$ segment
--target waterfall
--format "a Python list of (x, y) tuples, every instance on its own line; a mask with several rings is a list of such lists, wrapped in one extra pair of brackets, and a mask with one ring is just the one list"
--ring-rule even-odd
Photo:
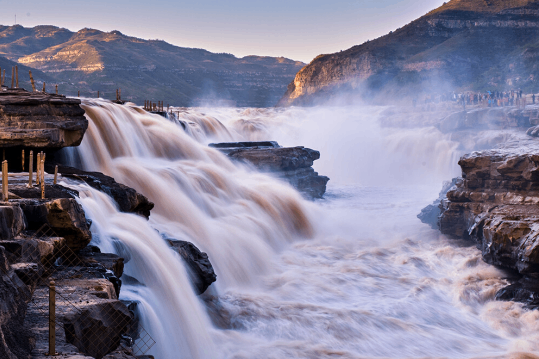
[[(460, 174), (457, 160), (464, 146), (431, 126), (384, 127), (379, 119), (384, 109), (375, 107), (351, 108), (226, 109), (174, 108), (174, 116), (169, 119), (147, 113), (133, 105), (116, 105), (103, 100), (84, 99), (82, 104), (90, 124), (82, 144), (72, 154), (86, 170), (100, 171), (139, 191), (155, 203), (149, 221), (135, 214), (121, 213), (110, 197), (85, 185), (71, 181), (62, 182), (78, 190), (83, 208), (93, 223), (94, 243), (127, 259), (125, 274), (136, 279), (123, 285), (121, 298), (138, 300), (142, 324), (158, 343), (150, 353), (160, 358), (249, 358), (466, 357), (493, 357), (513, 350), (538, 351), (537, 311), (525, 311), (521, 304), (494, 301), (495, 292), (508, 283), (499, 270), (482, 262), (475, 246), (460, 246), (419, 222), (415, 215), (436, 197), (442, 181)], [(275, 140), (286, 146), (304, 145), (321, 151), (321, 159), (315, 162), (315, 169), (331, 178), (327, 198), (314, 202), (305, 201), (293, 188), (276, 179), (229, 161), (225, 155), (207, 146), (210, 141)], [(189, 241), (208, 254), (218, 278), (209, 290), (218, 298), (219, 310), (236, 330), (221, 330), (212, 326), (204, 305), (193, 292), (180, 257), (170, 249), (163, 236)], [(488, 133), (463, 135), (468, 148), (513, 134)]]
[(173, 254), (159, 234), (172, 238), (189, 241), (208, 254), (218, 278), (214, 285), (219, 292), (235, 287), (255, 287), (259, 276), (272, 270), (269, 264), (273, 255), (295, 239), (312, 237), (314, 232), (309, 213), (311, 205), (289, 186), (270, 177), (234, 165), (223, 154), (196, 141), (179, 124), (130, 106), (120, 106), (101, 100), (84, 100), (82, 105), (90, 123), (82, 143), (77, 150), (84, 169), (102, 172), (146, 195), (155, 205), (149, 222), (135, 215), (120, 213), (107, 196), (91, 188), (76, 186), (81, 195), (81, 202), (93, 225), (97, 244), (107, 251), (118, 253), (124, 250), (131, 259), (125, 272), (145, 284), (145, 288), (128, 287), (123, 296), (140, 298), (146, 315), (143, 322), (158, 343), (155, 353), (157, 357), (172, 358), (180, 351), (185, 358), (215, 357), (207, 330), (212, 327), (190, 287), (179, 257)]

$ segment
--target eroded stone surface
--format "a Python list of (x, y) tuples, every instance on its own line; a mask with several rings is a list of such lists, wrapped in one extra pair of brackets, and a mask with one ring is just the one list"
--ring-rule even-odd
[(456, 186), (447, 193), (447, 198), (442, 201), (441, 206), (442, 213), (439, 222), (441, 232), (456, 237), (469, 238), (475, 240), (486, 262), (512, 269), (524, 274), (539, 272), (539, 142), (531, 140), (527, 143), (508, 143), (502, 148), (471, 153), (462, 157), (459, 162), (462, 169), (462, 179), (456, 181)]
[(58, 235), (67, 239), (67, 246), (74, 251), (80, 250), (90, 243), (91, 239), (90, 225), (80, 204), (74, 198), (61, 198), (52, 200), (40, 200), (34, 199), (16, 200), (13, 202), (18, 202), (22, 208), (28, 224), (28, 229), (35, 230), (39, 230), (45, 223)]
[(0, 147), (13, 147), (18, 146), (53, 149), (79, 145), (88, 126), (88, 122), (84, 115), (84, 111), (80, 106), (81, 100), (58, 95), (36, 92), (32, 93), (21, 89), (12, 89), (5, 91), (0, 91)]
[(248, 142), (212, 144), (212, 146), (227, 154), (231, 158), (238, 161), (249, 163), (261, 171), (275, 174), (279, 177), (288, 182), (299, 191), (311, 198), (318, 198), (322, 197), (326, 190), (326, 186), (329, 178), (325, 176), (320, 176), (312, 167), (314, 161), (320, 158), (320, 153), (321, 152), (300, 146), (296, 147), (283, 148), (273, 141), (268, 141), (264, 142)]

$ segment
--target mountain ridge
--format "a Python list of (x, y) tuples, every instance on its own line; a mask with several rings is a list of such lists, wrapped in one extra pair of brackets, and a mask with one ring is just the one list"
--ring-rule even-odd
[(147, 40), (125, 35), (118, 31), (105, 32), (96, 29), (84, 28), (76, 32), (50, 25), (44, 25), (28, 28), (17, 26), (0, 26), (0, 55), (18, 63), (43, 72), (56, 80), (65, 93), (73, 95), (80, 91), (81, 96), (95, 96), (98, 91), (114, 99), (116, 89), (121, 87), (124, 99), (140, 103), (147, 99), (182, 106), (195, 105), (206, 101), (216, 103), (222, 100), (230, 104), (261, 107), (274, 105), (282, 95), (287, 84), (304, 64), (290, 59), (251, 55), (239, 58), (231, 54), (215, 53), (202, 49), (178, 47), (161, 40)]

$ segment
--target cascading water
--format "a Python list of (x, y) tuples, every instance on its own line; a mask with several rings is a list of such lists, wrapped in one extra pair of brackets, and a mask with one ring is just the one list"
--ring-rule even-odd
[[(376, 120), (381, 108), (251, 109), (182, 109), (176, 122), (146, 113), (135, 107), (114, 105), (104, 101), (84, 100), (83, 105), (91, 124), (78, 151), (85, 169), (101, 171), (140, 191), (156, 204), (149, 221), (132, 214), (120, 213), (109, 197), (84, 185), (69, 183), (80, 191), (82, 205), (92, 221), (96, 241), (105, 251), (117, 252), (129, 258), (125, 272), (143, 284), (123, 286), (122, 297), (140, 300), (143, 324), (158, 343), (153, 352), (157, 358), (236, 358), (479, 357), (499, 355), (515, 350), (538, 351), (538, 313), (523, 310), (520, 304), (493, 301), (495, 292), (505, 284), (500, 271), (483, 263), (477, 249), (452, 242), (420, 223), (414, 215), (435, 197), (442, 181), (458, 175), (459, 144), (433, 128), (393, 129), (379, 127)], [(282, 145), (303, 145), (322, 151), (315, 169), (332, 178), (326, 199), (312, 203), (304, 201), (292, 188), (271, 178), (234, 165), (222, 154), (204, 145), (213, 141), (277, 139)], [(232, 330), (217, 330), (211, 325), (204, 308), (193, 293), (180, 260), (162, 240), (161, 234), (193, 242), (208, 254), (218, 276), (213, 291), (219, 298), (221, 314), (229, 319)]]

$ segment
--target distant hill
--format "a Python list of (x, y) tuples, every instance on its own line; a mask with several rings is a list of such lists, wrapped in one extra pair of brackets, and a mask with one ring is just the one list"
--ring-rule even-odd
[(200, 49), (178, 47), (159, 40), (147, 40), (126, 36), (118, 31), (106, 32), (87, 28), (76, 32), (52, 26), (39, 26), (28, 28), (17, 26), (0, 26), (0, 56), (37, 70), (57, 82), (61, 93), (75, 96), (80, 90), (81, 96), (95, 96), (99, 90), (102, 97), (115, 98), (115, 89), (122, 88), (122, 99), (142, 104), (144, 100), (164, 101), (165, 105), (189, 106), (221, 100), (228, 104), (262, 107), (274, 105), (282, 95), (291, 79), (305, 64), (284, 58), (249, 56), (238, 58), (230, 54), (219, 54)]
[(414, 98), (420, 99), (431, 94), (446, 92), (471, 90), (475, 91), (521, 89), (525, 91), (539, 92), (539, 0), (452, 0), (411, 23), (384, 36), (338, 53), (318, 56), (308, 65), (299, 71), (279, 103), (281, 105), (310, 105), (322, 101), (343, 99), (347, 101), (364, 100), (379, 102), (408, 101)]

